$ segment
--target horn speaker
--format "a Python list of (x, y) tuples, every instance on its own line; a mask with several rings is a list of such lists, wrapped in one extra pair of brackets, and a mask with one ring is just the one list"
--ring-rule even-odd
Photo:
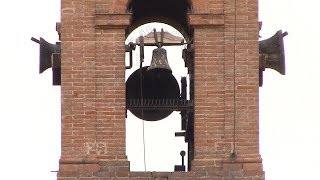
[(47, 69), (52, 67), (52, 54), (56, 53), (60, 53), (60, 45), (58, 44), (53, 44), (49, 43), (42, 38), (41, 37), (39, 42), (40, 46), (40, 55), (39, 62), (40, 60), (39, 67), (39, 73), (41, 73), (45, 71)]
[(259, 65), (260, 77), (260, 81), (259, 85), (262, 86), (262, 82), (263, 76), (262, 78), (263, 71), (267, 68), (273, 69), (279, 72), (280, 74), (285, 75), (285, 57), (284, 48), (283, 37), (287, 35), (289, 33), (285, 32), (283, 34), (281, 30), (279, 30), (275, 35), (268, 39), (260, 41), (259, 44), (260, 63)]

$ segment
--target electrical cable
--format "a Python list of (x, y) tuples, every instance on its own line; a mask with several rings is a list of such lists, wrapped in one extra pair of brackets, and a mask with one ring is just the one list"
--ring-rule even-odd
[[(143, 150), (144, 166), (144, 170), (146, 173), (146, 151), (145, 134), (145, 126), (143, 118), (144, 118), (144, 111), (143, 108), (141, 112), (142, 122), (142, 128), (143, 144)], [(140, 100), (141, 105), (143, 102), (143, 91), (142, 87), (144, 86), (142, 84), (143, 80), (142, 82), (143, 77), (142, 70), (142, 65), (143, 61), (141, 59), (140, 64), (140, 97), (141, 95)]]
[(234, 158), (236, 154), (236, 117), (237, 113), (236, 98), (236, 54), (237, 32), (237, 0), (234, 0), (234, 40), (233, 38), (234, 44), (234, 55), (233, 59), (234, 63), (233, 69), (234, 73), (233, 85), (234, 85), (233, 91), (234, 107), (233, 126), (233, 147), (231, 155), (232, 158)]

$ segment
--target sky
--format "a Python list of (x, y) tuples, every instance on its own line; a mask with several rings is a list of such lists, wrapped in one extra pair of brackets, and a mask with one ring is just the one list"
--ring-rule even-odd
[[(60, 154), (60, 86), (52, 86), (52, 74), (50, 69), (39, 75), (39, 45), (29, 39), (43, 37), (49, 42), (54, 43), (59, 39), (55, 29), (55, 23), (60, 21), (60, 0), (31, 0), (27, 1), (17, 0), (15, 1), (6, 1), (0, 5), (0, 31), (2, 42), (0, 46), (1, 57), (0, 62), (0, 133), (1, 179), (12, 180), (28, 179), (39, 180), (56, 180), (56, 172), (50, 172), (58, 170), (58, 162)], [(264, 83), (260, 90), (260, 150), (266, 175), (266, 180), (286, 180), (317, 179), (320, 156), (316, 153), (320, 152), (320, 117), (319, 113), (320, 91), (320, 84), (318, 70), (320, 63), (318, 52), (320, 26), (318, 22), (320, 2), (314, 0), (259, 0), (259, 20), (264, 23), (260, 32), (261, 40), (269, 38), (281, 29), (290, 33), (284, 38), (286, 61), (286, 75), (282, 76), (274, 70), (268, 69), (264, 72)], [(186, 147), (182, 139), (169, 140), (173, 147), (172, 149), (164, 149), (160, 144), (169, 141), (159, 142), (171, 137), (159, 137), (163, 129), (173, 132), (180, 128), (176, 117), (170, 123), (174, 124), (168, 129), (167, 120), (154, 126), (145, 123), (147, 170), (154, 170), (154, 166), (149, 141), (157, 137), (159, 144), (153, 148), (164, 150), (164, 154), (168, 153), (171, 160), (163, 160), (157, 164), (162, 164), (159, 170), (167, 170), (180, 163), (179, 151)], [(141, 154), (136, 156), (128, 154), (129, 159), (136, 170), (143, 170), (141, 163)], [(141, 140), (131, 140), (128, 144), (128, 151), (141, 152), (142, 145)], [(132, 118), (128, 123), (141, 124), (134, 129), (128, 130), (128, 133), (141, 133), (142, 122)]]

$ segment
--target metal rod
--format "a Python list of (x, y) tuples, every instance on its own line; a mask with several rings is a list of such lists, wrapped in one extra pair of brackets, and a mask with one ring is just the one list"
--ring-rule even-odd
[[(180, 43), (176, 42), (178, 43), (162, 43), (162, 46), (174, 46), (185, 45), (189, 45), (191, 44), (187, 42), (183, 43), (185, 42), (178, 42)], [(145, 43), (141, 42), (143, 43), (133, 43), (133, 45), (142, 46), (156, 46), (159, 44), (155, 43)]]
[(159, 43), (157, 35), (156, 29), (154, 29), (154, 37), (156, 46), (159, 48), (161, 47), (161, 43)]
[(162, 45), (164, 42), (164, 31), (162, 27), (161, 32), (161, 41), (160, 39)]
[[(143, 36), (140, 36), (139, 38), (140, 42), (139, 47), (140, 45), (140, 65), (141, 67), (144, 60), (144, 40)], [(133, 44), (136, 45), (138, 44)]]
[(131, 69), (133, 64), (133, 59), (132, 55), (133, 57), (132, 53), (132, 49), (129, 53), (129, 56), (130, 62), (129, 66), (126, 66), (126, 69)]
[[(183, 45), (190, 44), (188, 43), (184, 43), (181, 42), (177, 43), (162, 43), (162, 46), (174, 46)], [(156, 46), (159, 44), (155, 43), (145, 43), (142, 45), (147, 46)], [(134, 44), (140, 46), (140, 43), (136, 43)]]
[(180, 156), (182, 157), (182, 166), (184, 166), (184, 156)]
[(40, 41), (37, 39), (33, 37), (32, 36), (31, 40), (39, 44), (40, 44)]
[(182, 167), (186, 168), (183, 166), (185, 166), (184, 163), (184, 157), (186, 154), (186, 152), (185, 151), (181, 151), (180, 154), (182, 158)]
[(186, 134), (186, 132), (175, 132), (175, 137), (184, 137)]
[(288, 34), (288, 32), (287, 31), (283, 33), (282, 36), (283, 37), (287, 36)]

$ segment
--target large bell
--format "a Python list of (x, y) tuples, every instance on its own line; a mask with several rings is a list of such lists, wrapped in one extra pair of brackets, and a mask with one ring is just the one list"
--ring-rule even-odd
[(173, 72), (172, 71), (169, 65), (167, 58), (167, 53), (165, 49), (163, 48), (157, 48), (153, 50), (152, 58), (151, 63), (148, 69), (147, 70), (163, 69), (167, 70), (171, 72)]
[[(179, 85), (175, 78), (172, 74), (172, 71), (168, 63), (166, 49), (159, 47), (154, 49), (150, 66), (140, 68), (131, 74), (126, 83), (126, 97), (127, 101), (131, 101), (142, 100), (148, 104), (148, 102), (163, 102), (172, 100), (179, 99), (180, 93)], [(173, 109), (147, 109), (143, 108), (137, 109), (132, 109), (129, 107), (128, 109), (137, 117), (144, 120), (149, 121), (156, 121), (165, 118), (170, 115), (173, 111)]]
[[(139, 100), (143, 99), (143, 101), (154, 100), (166, 100), (179, 99), (180, 95), (180, 90), (179, 85), (173, 74), (166, 69), (159, 68), (149, 71), (148, 66), (139, 69), (132, 73), (129, 77), (126, 82), (126, 97), (127, 101), (134, 100)], [(147, 110), (143, 108), (141, 109), (132, 109), (128, 108), (135, 116), (141, 119), (148, 121), (156, 121), (165, 118), (170, 115), (174, 111), (169, 109), (165, 110), (154, 109), (152, 110)]]

